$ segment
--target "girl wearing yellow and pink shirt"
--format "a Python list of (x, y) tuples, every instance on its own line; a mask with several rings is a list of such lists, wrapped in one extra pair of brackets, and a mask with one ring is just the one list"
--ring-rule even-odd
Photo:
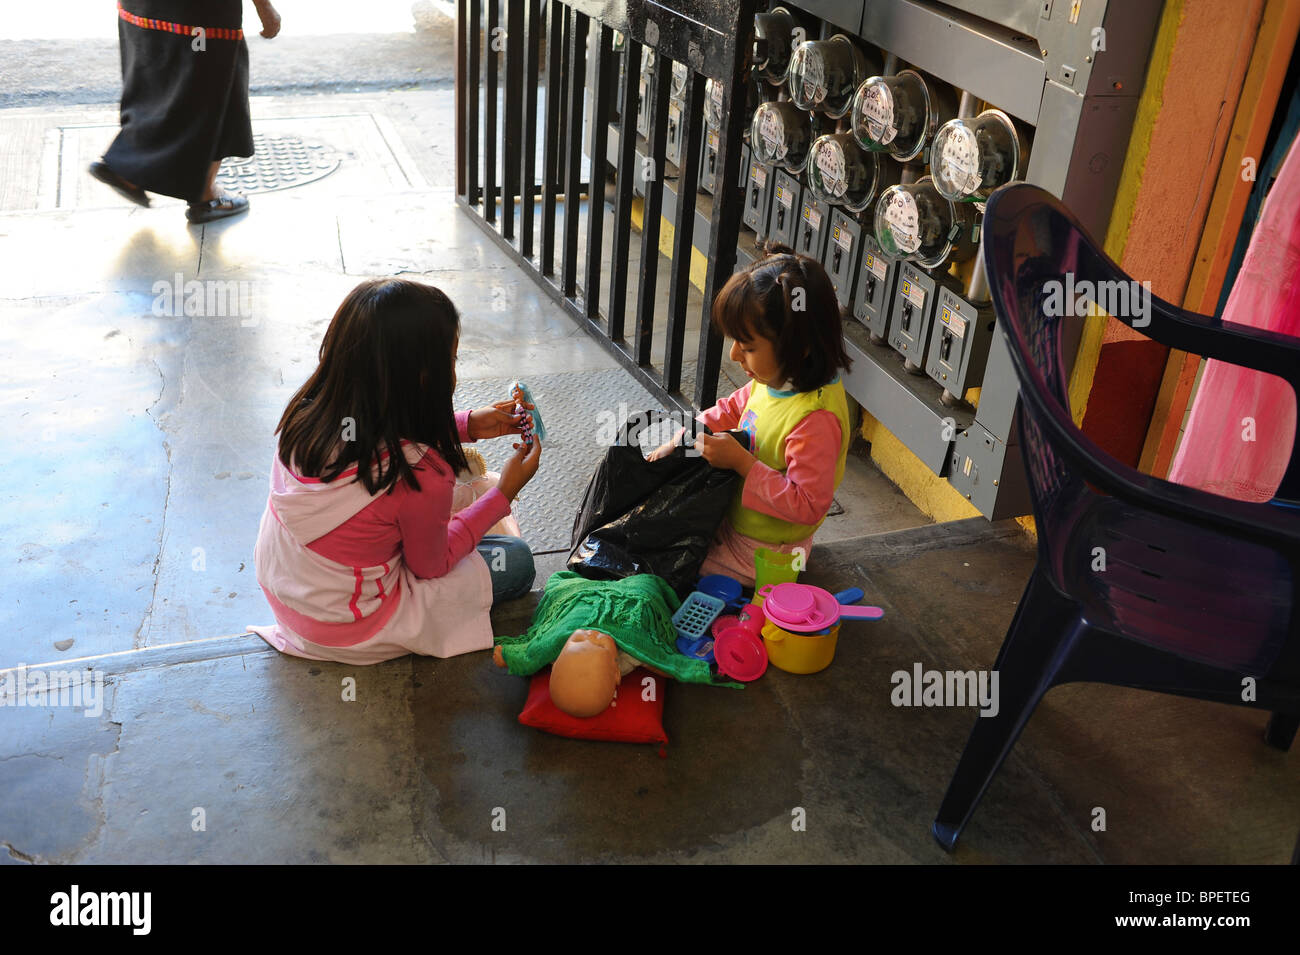
[[(815, 531), (825, 519), (843, 475), (851, 434), (848, 400), (838, 372), (851, 366), (843, 346), (840, 313), (834, 289), (821, 264), (808, 257), (785, 252), (761, 259), (731, 277), (713, 302), (713, 325), (733, 341), (730, 355), (753, 380), (697, 417), (716, 434), (696, 434), (693, 444), (713, 467), (732, 469), (743, 478), (701, 570), (701, 574), (723, 573), (752, 586), (754, 579), (754, 554), (758, 547), (785, 553), (810, 550)], [(721, 432), (739, 429), (749, 434), (752, 452)], [(656, 456), (671, 449), (671, 443), (655, 452)]]

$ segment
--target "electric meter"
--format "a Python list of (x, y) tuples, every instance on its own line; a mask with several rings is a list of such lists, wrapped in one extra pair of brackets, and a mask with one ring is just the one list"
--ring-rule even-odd
[(689, 69), (685, 63), (673, 62), (670, 95), (674, 98), (681, 98), (684, 94), (685, 87), (688, 75)]
[(755, 15), (755, 34), (753, 63), (755, 73), (770, 84), (779, 86), (785, 82), (792, 52), (793, 35), (797, 26), (792, 15), (786, 8), (779, 6), (768, 12), (761, 12)]
[(817, 124), (813, 115), (797, 108), (791, 101), (770, 101), (760, 105), (753, 115), (750, 138), (755, 155), (763, 162), (779, 166), (796, 173), (802, 171), (806, 165), (810, 148), (815, 136)]
[(826, 41), (807, 41), (796, 47), (791, 57), (787, 78), (787, 83), (791, 97), (797, 106), (803, 109), (821, 111), (833, 118), (842, 117), (849, 111), (858, 85), (874, 71), (866, 56), (858, 46), (843, 34), (837, 34)]
[[(723, 121), (722, 110), (723, 88), (720, 82), (710, 78), (706, 81), (704, 101), (704, 116), (706, 124), (716, 130), (721, 130)], [(752, 116), (760, 104), (768, 99), (768, 94), (761, 84), (752, 80), (746, 82), (747, 98), (744, 115)], [(752, 123), (743, 125), (743, 141), (750, 143)]]
[(1022, 141), (1011, 119), (1000, 110), (989, 109), (972, 118), (954, 119), (943, 125), (935, 135), (931, 156), (931, 167), (935, 186), (941, 195), (956, 202), (985, 201), (995, 189), (1020, 177), (1027, 156)]
[(850, 132), (828, 134), (818, 137), (810, 147), (807, 165), (807, 179), (809, 187), (817, 198), (832, 205), (842, 206), (854, 212), (864, 210), (883, 185), (897, 182), (901, 173), (901, 166), (862, 149)]
[(895, 75), (870, 77), (859, 86), (853, 102), (851, 130), (863, 148), (875, 151), (887, 151), (896, 159), (903, 162), (910, 161), (920, 155), (939, 125), (939, 110), (923, 77), (913, 70), (904, 70)]
[(637, 133), (642, 137), (648, 139), (650, 135), (650, 122), (653, 106), (652, 102), (654, 89), (653, 78), (655, 55), (651, 48), (643, 46), (641, 52), (641, 61), (638, 82), (637, 117)]
[(716, 129), (720, 129), (722, 124), (722, 100), (723, 92), (721, 83), (710, 77), (706, 82), (704, 102), (704, 115), (706, 124)]
[(949, 261), (961, 262), (969, 259), (976, 250), (978, 243), (973, 210), (965, 204), (956, 205), (938, 193), (931, 176), (925, 176), (912, 184), (891, 186), (881, 193), (875, 212), (875, 229), (877, 241), (887, 254), (911, 260), (926, 268), (933, 268)]

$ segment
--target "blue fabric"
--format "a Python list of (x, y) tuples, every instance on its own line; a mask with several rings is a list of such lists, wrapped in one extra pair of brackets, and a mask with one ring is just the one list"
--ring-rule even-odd
[(515, 599), (529, 593), (535, 578), (535, 567), (532, 553), (527, 543), (520, 538), (512, 536), (488, 534), (483, 537), (476, 548), (487, 564), (491, 575), (494, 606), (503, 601)]

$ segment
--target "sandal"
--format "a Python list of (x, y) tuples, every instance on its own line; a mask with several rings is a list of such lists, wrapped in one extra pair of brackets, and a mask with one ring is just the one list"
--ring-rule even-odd
[(88, 170), (91, 175), (99, 181), (109, 186), (125, 199), (143, 207), (149, 207), (151, 202), (145, 190), (128, 182), (114, 172), (102, 161), (91, 162)]
[(186, 214), (188, 221), (194, 224), (201, 224), (241, 214), (248, 211), (249, 201), (245, 196), (232, 196), (224, 195), (207, 201), (189, 204)]

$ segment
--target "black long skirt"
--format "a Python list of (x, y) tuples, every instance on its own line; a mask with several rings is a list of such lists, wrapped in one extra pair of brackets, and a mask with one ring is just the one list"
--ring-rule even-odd
[[(120, 133), (103, 157), (110, 170), (150, 192), (196, 202), (203, 192), (211, 163), (228, 157), (248, 157), (254, 154), (248, 95), (248, 50), (242, 35), (242, 0), (122, 0), (120, 7), (129, 15), (118, 17), (123, 80)], [(194, 35), (192, 27), (204, 28), (202, 40)]]

